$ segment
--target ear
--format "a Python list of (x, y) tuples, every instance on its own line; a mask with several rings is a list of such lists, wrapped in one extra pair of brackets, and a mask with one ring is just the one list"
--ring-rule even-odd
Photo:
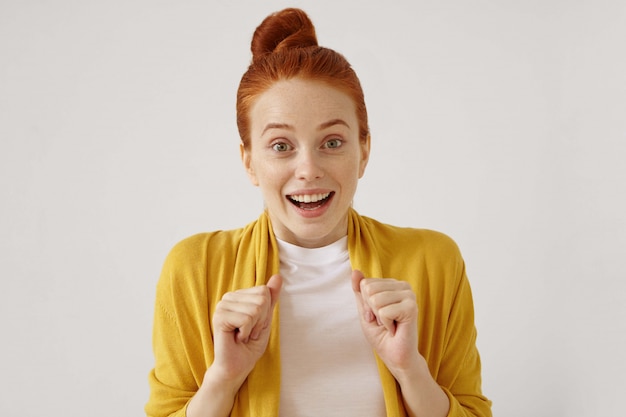
[(254, 186), (258, 186), (259, 184), (255, 173), (253, 168), (251, 159), (250, 150), (245, 148), (243, 144), (240, 144), (240, 153), (241, 159), (247, 174), (251, 182)]
[(363, 177), (369, 159), (371, 142), (371, 138), (369, 134), (368, 134), (364, 141), (360, 141), (361, 154), (361, 158), (359, 166), (359, 178)]

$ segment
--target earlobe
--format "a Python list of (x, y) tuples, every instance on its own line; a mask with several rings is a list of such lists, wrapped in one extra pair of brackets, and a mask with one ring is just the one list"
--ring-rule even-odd
[(243, 144), (240, 144), (240, 153), (241, 159), (247, 174), (251, 182), (255, 186), (259, 185), (257, 180), (256, 175), (252, 166), (251, 158), (249, 150), (246, 149)]

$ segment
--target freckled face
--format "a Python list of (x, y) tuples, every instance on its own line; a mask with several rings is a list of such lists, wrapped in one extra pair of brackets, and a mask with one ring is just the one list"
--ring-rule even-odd
[(250, 111), (251, 129), (250, 145), (247, 150), (242, 147), (242, 159), (251, 182), (260, 187), (276, 236), (290, 243), (305, 247), (320, 247), (336, 241), (347, 233), (347, 215), (356, 191), (358, 180), (363, 174), (369, 157), (369, 140), (363, 144), (358, 137), (359, 129), (354, 102), (349, 96), (339, 90), (324, 83), (296, 78), (277, 82), (257, 98)]

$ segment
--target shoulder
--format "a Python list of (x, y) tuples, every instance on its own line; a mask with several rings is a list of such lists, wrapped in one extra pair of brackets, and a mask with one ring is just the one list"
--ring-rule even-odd
[(248, 235), (258, 222), (256, 219), (243, 227), (229, 230), (218, 230), (200, 233), (189, 236), (181, 240), (174, 245), (169, 252), (166, 259), (166, 263), (175, 263), (205, 260), (212, 255), (218, 253), (224, 255), (228, 255), (230, 251), (236, 251), (245, 235)]
[(429, 229), (397, 226), (384, 223), (368, 217), (362, 217), (364, 221), (368, 226), (380, 247), (393, 247), (394, 251), (403, 253), (408, 252), (414, 254), (417, 250), (424, 255), (429, 255), (448, 258), (451, 257), (460, 257), (460, 251), (456, 242), (448, 235), (439, 231)]
[(167, 256), (166, 262), (186, 262), (205, 258), (213, 247), (218, 247), (223, 250), (232, 245), (236, 245), (241, 237), (242, 229), (234, 229), (232, 230), (220, 230), (195, 234), (185, 238), (178, 242), (172, 247)]
[(396, 226), (380, 222), (370, 218), (363, 218), (363, 223), (367, 229), (375, 246), (375, 250), (384, 274), (393, 277), (411, 282), (417, 292), (424, 296), (429, 295), (436, 298), (446, 298), (455, 292), (465, 277), (465, 264), (458, 246), (452, 238), (444, 233), (428, 229)]
[(241, 241), (245, 228), (229, 230), (220, 230), (195, 234), (181, 240), (172, 247), (167, 255), (163, 264), (160, 280), (160, 286), (172, 287), (181, 289), (185, 287), (201, 287), (205, 285), (208, 270), (215, 264), (219, 264), (235, 256), (238, 246)]

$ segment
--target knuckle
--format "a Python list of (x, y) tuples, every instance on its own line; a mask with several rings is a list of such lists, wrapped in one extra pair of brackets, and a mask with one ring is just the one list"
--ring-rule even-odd
[(225, 306), (227, 303), (229, 301), (224, 298), (221, 299), (221, 300), (217, 302), (215, 310), (216, 312), (225, 310)]
[(370, 296), (370, 305), (372, 308), (379, 309), (383, 308), (385, 304), (384, 301), (384, 294), (380, 293), (378, 293)]
[(416, 299), (416, 295), (413, 290), (409, 287), (403, 291), (406, 298), (415, 301)]
[(252, 304), (250, 310), (250, 314), (251, 318), (254, 317), (260, 317), (263, 313), (264, 310), (262, 305), (258, 304)]
[(226, 292), (222, 297), (221, 301), (232, 301), (236, 300), (236, 293), (234, 292)]

